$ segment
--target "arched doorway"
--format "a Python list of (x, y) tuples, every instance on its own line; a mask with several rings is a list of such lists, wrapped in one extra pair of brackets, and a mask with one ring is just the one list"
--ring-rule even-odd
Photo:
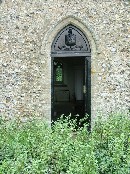
[(89, 123), (91, 120), (91, 65), (91, 51), (89, 43), (86, 37), (82, 31), (73, 25), (69, 24), (58, 33), (54, 40), (52, 44), (51, 50), (52, 70), (51, 76), (52, 80), (52, 84), (51, 89), (52, 89), (51, 98), (51, 118), (54, 122), (56, 120), (63, 114), (67, 116), (71, 113), (72, 117), (83, 118), (87, 113), (89, 116)]

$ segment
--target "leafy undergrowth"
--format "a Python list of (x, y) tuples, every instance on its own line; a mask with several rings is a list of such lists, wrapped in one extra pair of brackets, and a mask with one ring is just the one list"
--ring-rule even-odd
[(1, 119), (0, 122), (0, 174), (67, 174), (128, 174), (130, 170), (130, 139), (129, 135), (130, 127), (130, 120), (128, 114), (111, 114), (107, 120), (103, 120), (100, 116), (98, 119), (91, 133), (87, 131), (87, 124), (80, 128), (75, 130), (76, 124), (76, 120), (72, 120), (67, 117), (63, 120), (62, 118), (53, 124), (52, 128), (51, 128), (41, 120), (37, 120), (29, 121), (26, 123), (19, 123), (16, 121), (10, 121), (6, 122)]

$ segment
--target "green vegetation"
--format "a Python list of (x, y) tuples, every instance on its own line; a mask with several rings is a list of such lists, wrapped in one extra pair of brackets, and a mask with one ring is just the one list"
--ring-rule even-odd
[(130, 170), (130, 139), (129, 135), (130, 125), (130, 119), (128, 118), (128, 114), (111, 114), (107, 120), (103, 120), (101, 117), (97, 120), (93, 129), (91, 133), (87, 131), (87, 124), (75, 131), (76, 122), (74, 119), (73, 121), (68, 118), (64, 119), (61, 119), (54, 124), (52, 128), (46, 125), (43, 121), (39, 120), (35, 120), (24, 123), (20, 123), (16, 121), (12, 121), (4, 122), (1, 118), (0, 123), (0, 174), (65, 174), (63, 173), (72, 174), (128, 174)]

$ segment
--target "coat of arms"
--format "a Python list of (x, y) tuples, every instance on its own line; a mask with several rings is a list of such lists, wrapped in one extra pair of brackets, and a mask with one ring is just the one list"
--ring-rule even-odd
[(65, 34), (64, 38), (65, 36), (65, 44), (61, 46), (58, 46), (59, 49), (63, 51), (76, 51), (77, 49), (77, 51), (82, 49), (84, 47), (81, 45), (77, 45), (76, 40), (76, 36), (73, 32), (73, 30), (70, 26), (67, 30), (69, 31), (67, 32), (69, 33)]
[(72, 33), (72, 29), (70, 28), (69, 27), (68, 33), (69, 34), (65, 35), (65, 43), (66, 45), (71, 47), (72, 46), (76, 45), (76, 35)]

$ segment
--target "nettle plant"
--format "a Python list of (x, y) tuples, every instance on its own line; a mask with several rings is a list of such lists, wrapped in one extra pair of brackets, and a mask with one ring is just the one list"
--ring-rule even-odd
[(5, 122), (1, 118), (0, 123), (0, 174), (128, 174), (130, 169), (130, 137), (129, 133), (130, 127), (130, 123), (129, 114), (116, 114), (112, 113), (106, 120), (101, 119), (103, 118), (99, 116), (97, 121), (96, 121), (92, 131), (88, 132), (87, 125), (83, 119), (82, 121), (84, 122), (83, 127), (77, 128), (77, 120), (71, 120), (70, 117), (62, 118), (53, 124), (51, 128), (43, 121), (34, 119), (34, 120), (23, 123), (17, 122), (17, 120)]

